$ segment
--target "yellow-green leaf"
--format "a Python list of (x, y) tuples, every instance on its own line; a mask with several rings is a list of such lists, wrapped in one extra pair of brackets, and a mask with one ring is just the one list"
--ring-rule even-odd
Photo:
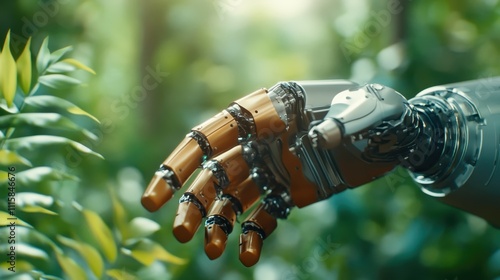
[(83, 70), (95, 75), (96, 74), (94, 70), (75, 59), (71, 58), (68, 58), (63, 60), (60, 62), (64, 62), (72, 65), (79, 69)]
[(8, 179), (8, 175), (9, 173), (2, 170), (0, 170), (0, 182), (6, 182)]
[(31, 228), (32, 226), (20, 219), (14, 216), (13, 216), (6, 212), (2, 211), (0, 211), (0, 226), (7, 226), (11, 224), (11, 222), (15, 222), (16, 224), (16, 226), (22, 226), (29, 227)]
[(131, 256), (133, 258), (145, 266), (150, 266), (156, 259), (157, 258), (148, 251), (142, 250), (131, 250), (124, 248), (121, 249), (121, 250), (123, 254)]
[(110, 188), (110, 192), (112, 200), (113, 208), (113, 216), (114, 222), (117, 226), (121, 234), (122, 240), (125, 240), (129, 238), (129, 230), (127, 222), (127, 215), (125, 210), (123, 206), (120, 202), (116, 194), (113, 189)]
[(40, 108), (55, 107), (63, 109), (72, 114), (79, 115), (83, 115), (89, 117), (98, 123), (99, 123), (99, 120), (87, 112), (70, 102), (60, 98), (54, 96), (44, 95), (37, 96), (30, 96), (25, 99), (25, 104), (35, 107)]
[(31, 151), (33, 150), (42, 149), (45, 147), (68, 146), (74, 148), (75, 155), (80, 156), (87, 154), (95, 156), (99, 158), (103, 159), (102, 155), (99, 154), (93, 151), (89, 148), (79, 143), (64, 137), (57, 136), (51, 135), (36, 135), (34, 136), (29, 136), (14, 138), (9, 139), (5, 141), (4, 146), (7, 149), (12, 150), (27, 149)]
[(10, 166), (11, 165), (16, 164), (20, 164), (31, 167), (32, 165), (30, 161), (14, 152), (15, 151), (5, 150), (0, 150), (0, 165)]
[(114, 279), (119, 280), (134, 280), (138, 278), (135, 276), (123, 270), (115, 269), (110, 269), (106, 271), (106, 275)]
[(16, 204), (18, 209), (24, 212), (33, 213), (41, 213), (51, 215), (58, 215), (57, 213), (47, 209), (46, 207), (49, 207), (53, 205), (55, 200), (52, 196), (45, 195), (37, 193), (27, 192), (20, 192), (16, 194)]
[[(16, 273), (20, 274), (21, 272), (25, 272), (30, 271), (34, 269), (33, 265), (31, 265), (28, 261), (22, 260), (16, 260), (16, 265), (15, 263), (16, 269)], [(11, 266), (8, 261), (7, 263), (6, 261), (0, 263), (0, 268), (6, 270)]]
[(92, 115), (88, 113), (82, 109), (76, 106), (75, 106), (67, 109), (68, 112), (72, 114), (79, 115), (83, 115), (88, 117), (94, 120), (95, 122), (100, 123), (100, 122), (97, 118)]
[(29, 213), (41, 213), (51, 215), (58, 215), (57, 213), (47, 209), (41, 206), (35, 205), (27, 205), (19, 208), (21, 211)]
[(57, 236), (58, 241), (67, 246), (73, 249), (79, 253), (85, 260), (89, 267), (97, 278), (101, 277), (103, 271), (103, 267), (104, 267), (102, 258), (98, 251), (93, 247), (88, 244), (81, 242), (62, 236)]
[(165, 250), (161, 245), (148, 239), (143, 239), (134, 244), (131, 249), (123, 248), (121, 249), (122, 253), (130, 256), (135, 259), (143, 265), (148, 266), (152, 264), (155, 260), (159, 260), (179, 265), (185, 264), (188, 261), (173, 255)]
[(94, 237), (100, 246), (99, 247), (104, 255), (108, 261), (113, 262), (115, 261), (117, 254), (117, 249), (116, 244), (111, 231), (98, 214), (90, 210), (85, 209), (81, 209), (86, 221), (87, 225), (92, 233)]
[(152, 252), (159, 260), (179, 265), (185, 264), (188, 261), (186, 260), (173, 255), (167, 251), (159, 244), (155, 243), (155, 244), (154, 248)]
[[(26, 170), (16, 173), (16, 182), (17, 186), (35, 186), (41, 182), (54, 181), (71, 180), (78, 181), (79, 178), (59, 170), (49, 167), (43, 166), (39, 166)], [(0, 186), (2, 187), (8, 184), (8, 181), (4, 180), (0, 180)]]
[(17, 83), (17, 77), (16, 64), (10, 50), (10, 29), (6, 37), (2, 51), (0, 55), (0, 88), (6, 101), (8, 106), (12, 107), (16, 91)]
[(29, 38), (23, 51), (17, 60), (17, 68), (20, 86), (24, 93), (28, 95), (31, 85), (32, 72), (31, 55), (30, 48), (31, 38)]
[(66, 275), (67, 275), (69, 279), (74, 280), (78, 280), (82, 279), (83, 280), (87, 279), (85, 272), (75, 261), (70, 258), (65, 256), (60, 250), (56, 249), (55, 248), (56, 257), (59, 264)]

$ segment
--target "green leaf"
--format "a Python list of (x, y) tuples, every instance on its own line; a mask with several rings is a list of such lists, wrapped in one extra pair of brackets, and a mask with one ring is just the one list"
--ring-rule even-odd
[(32, 228), (32, 226), (20, 219), (15, 216), (13, 216), (6, 212), (2, 211), (0, 211), (0, 226), (9, 226), (11, 222), (15, 222), (16, 224), (16, 226), (23, 226)]
[(16, 204), (21, 207), (27, 205), (38, 205), (46, 207), (51, 207), (54, 203), (54, 199), (52, 196), (40, 194), (39, 193), (27, 192), (21, 192), (16, 194)]
[(123, 270), (115, 269), (110, 269), (106, 271), (106, 275), (114, 279), (119, 280), (133, 280), (138, 279), (138, 278), (131, 274)]
[(31, 272), (30, 270), (30, 275), (34, 276), (36, 280), (64, 280), (61, 278), (56, 276), (44, 274), (43, 272), (32, 270)]
[(42, 44), (38, 53), (36, 61), (37, 69), (39, 75), (42, 75), (46, 69), (50, 61), (50, 52), (48, 48), (48, 37), (46, 37), (42, 43)]
[(8, 166), (12, 165), (17, 164), (23, 165), (31, 167), (32, 165), (30, 161), (23, 157), (17, 154), (16, 152), (7, 150), (0, 150), (0, 165)]
[(101, 155), (93, 151), (87, 147), (79, 143), (64, 137), (48, 135), (37, 135), (35, 136), (29, 136), (10, 139), (6, 140), (4, 144), (4, 148), (11, 150), (25, 149), (30, 150), (40, 150), (46, 147), (49, 147), (57, 145), (69, 146), (73, 148), (78, 152), (95, 156), (102, 159), (104, 158)]
[(39, 213), (44, 214), (57, 216), (59, 214), (55, 212), (47, 209), (43, 207), (34, 205), (33, 206), (29, 205), (28, 205), (21, 208), (19, 209), (22, 211), (28, 213)]
[(79, 253), (84, 259), (94, 274), (98, 278), (102, 276), (104, 266), (102, 258), (98, 251), (93, 247), (85, 243), (81, 242), (62, 236), (58, 235), (57, 237), (58, 241), (67, 246), (73, 249)]
[[(25, 272), (33, 271), (34, 267), (30, 262), (23, 260), (18, 260), (20, 259), (16, 260), (16, 273)], [(4, 263), (7, 265), (2, 267), (5, 269), (7, 269), (9, 265), (8, 263)]]
[(46, 73), (67, 73), (76, 70), (76, 67), (70, 64), (63, 61), (59, 61), (51, 65), (47, 68)]
[(110, 188), (110, 193), (112, 201), (113, 209), (113, 217), (114, 223), (117, 227), (121, 234), (122, 240), (125, 240), (129, 238), (129, 227), (127, 221), (127, 215), (125, 210), (123, 206), (120, 202), (114, 190), (115, 189)]
[(7, 104), (6, 100), (4, 99), (0, 99), (0, 108), (3, 112), (7, 114), (12, 114), (20, 112), (16, 106), (10, 107)]
[(79, 80), (62, 74), (48, 74), (46, 75), (40, 76), (38, 80), (40, 83), (44, 85), (55, 89), (59, 89), (69, 87), (67, 86), (77, 85), (81, 83)]
[(2, 170), (0, 170), (0, 182), (3, 182), (8, 180), (8, 175), (9, 173)]
[(40, 213), (52, 215), (58, 215), (57, 213), (50, 210), (46, 209), (46, 207), (51, 207), (54, 203), (54, 198), (50, 196), (36, 193), (26, 192), (16, 193), (16, 200), (17, 208), (24, 212), (33, 213)]
[[(47, 251), (48, 247), (60, 249), (51, 239), (44, 234), (35, 230), (31, 227), (23, 226), (18, 222), (21, 220), (16, 221), (16, 242), (21, 242), (26, 244), (30, 244), (31, 246), (35, 246), (38, 248), (45, 248), (45, 251)], [(7, 236), (10, 230), (9, 227), (0, 227), (0, 236)]]
[(75, 208), (81, 211), (89, 228), (98, 244), (101, 251), (109, 262), (114, 262), (117, 255), (117, 247), (111, 231), (98, 214), (90, 210), (84, 209), (78, 204), (74, 203)]
[(79, 69), (83, 70), (95, 75), (96, 74), (94, 70), (85, 65), (79, 61), (75, 59), (71, 58), (70, 58), (60, 61), (63, 62), (64, 62), (74, 66)]
[[(37, 167), (33, 168), (20, 172), (16, 173), (16, 183), (18, 187), (23, 186), (31, 186), (41, 183), (39, 182), (53, 181), (70, 180), (79, 181), (78, 177), (76, 177), (58, 170), (48, 167), (43, 166), (41, 167)], [(6, 185), (8, 181), (0, 181), (0, 186)]]
[(17, 83), (17, 77), (16, 64), (10, 50), (10, 30), (9, 30), (6, 37), (2, 51), (0, 55), (0, 88), (7, 103), (7, 107), (12, 107), (16, 91)]
[(63, 109), (72, 114), (79, 115), (83, 115), (88, 117), (99, 123), (99, 120), (79, 107), (68, 101), (54, 96), (44, 95), (38, 96), (30, 96), (25, 99), (25, 104), (31, 106), (40, 108), (51, 107), (59, 108)]
[(4, 116), (0, 117), (0, 128), (21, 127), (28, 126), (35, 126), (45, 128), (52, 128), (68, 130), (74, 131), (78, 131), (82, 133), (86, 136), (93, 140), (97, 140), (97, 136), (85, 129), (80, 127), (73, 122), (69, 119), (59, 114), (55, 113), (22, 113), (20, 114)]
[(184, 259), (175, 256), (166, 251), (161, 245), (148, 239), (141, 239), (131, 245), (131, 248), (122, 248), (121, 251), (126, 255), (130, 256), (135, 259), (143, 265), (148, 266), (152, 264), (155, 260), (159, 260), (179, 265), (185, 264), (187, 261)]
[(61, 250), (55, 250), (57, 260), (62, 269), (69, 279), (76, 280), (83, 280), (87, 279), (85, 272), (75, 261), (70, 258), (65, 256)]
[(129, 222), (130, 235), (129, 237), (133, 238), (137, 238), (146, 237), (152, 234), (160, 229), (160, 225), (157, 223), (149, 219), (141, 217), (137, 217), (132, 220)]
[[(48, 254), (44, 251), (29, 244), (23, 243), (19, 243), (16, 239), (16, 246), (15, 244), (16, 251), (16, 255), (26, 256), (28, 257), (41, 259), (45, 260), (49, 260), (49, 258)], [(4, 250), (0, 250), (1, 251), (2, 251)], [(2, 253), (4, 256), (3, 252)]]
[(52, 211), (40, 206), (33, 205), (28, 205), (21, 208), (18, 208), (22, 211), (28, 213), (38, 213), (50, 215), (58, 215), (58, 213)]
[(73, 47), (71, 46), (67, 46), (55, 51), (50, 54), (49, 65), (59, 61), (61, 57), (65, 55), (65, 54), (73, 49)]
[(31, 55), (30, 48), (31, 38), (29, 38), (27, 42), (23, 51), (17, 60), (17, 68), (20, 86), (24, 93), (28, 94), (31, 86), (32, 70), (31, 59)]

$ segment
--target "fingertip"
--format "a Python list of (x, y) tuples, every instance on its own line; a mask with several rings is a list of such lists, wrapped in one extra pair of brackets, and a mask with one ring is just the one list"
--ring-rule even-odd
[(141, 203), (144, 208), (150, 212), (154, 212), (158, 210), (161, 206), (153, 197), (143, 195), (141, 199)]
[(256, 264), (259, 260), (263, 243), (262, 239), (258, 233), (254, 231), (249, 231), (246, 233), (242, 233), (240, 236), (240, 245), (239, 243), (240, 248), (239, 259), (241, 263), (247, 267), (250, 267)]
[(164, 204), (173, 197), (174, 191), (172, 187), (168, 185), (166, 181), (162, 177), (158, 175), (154, 175), (154, 176), (148, 186), (141, 199), (141, 203), (148, 211), (152, 212), (156, 211)]
[(196, 206), (196, 205), (190, 202), (181, 202), (179, 206), (174, 222), (173, 233), (177, 240), (182, 243), (185, 243), (191, 240), (200, 225), (202, 220), (202, 216), (200, 210)]
[(221, 227), (216, 224), (206, 226), (205, 231), (205, 252), (209, 259), (213, 260), (221, 256), (225, 249), (227, 240), (227, 234), (223, 231)]

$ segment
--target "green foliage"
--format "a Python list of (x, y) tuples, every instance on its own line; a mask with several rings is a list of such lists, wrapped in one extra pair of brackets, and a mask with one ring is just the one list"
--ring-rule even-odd
[[(54, 185), (23, 185), (23, 191), (47, 195), (64, 201), (66, 206), (41, 206), (60, 215), (20, 212), (24, 221), (45, 233), (79, 264), (84, 264), (77, 251), (59, 242), (58, 235), (97, 247), (97, 243), (87, 229), (81, 213), (71, 206), (73, 199), (98, 213), (111, 229), (117, 243), (118, 253), (116, 266), (106, 266), (102, 278), (133, 279), (305, 279), (493, 279), (500, 277), (500, 243), (497, 231), (481, 220), (445, 205), (425, 195), (399, 173), (308, 207), (294, 210), (265, 241), (261, 259), (255, 267), (245, 268), (238, 260), (238, 224), (230, 236), (225, 253), (216, 261), (209, 261), (203, 251), (203, 231), (199, 230), (193, 240), (185, 244), (178, 244), (170, 230), (176, 210), (175, 198), (156, 213), (147, 213), (140, 205), (139, 196), (160, 163), (193, 126), (207, 119), (234, 100), (261, 87), (269, 87), (281, 80), (334, 79), (350, 79), (360, 83), (375, 82), (391, 86), (409, 98), (428, 86), (500, 75), (500, 1), (459, 1), (365, 1), (338, 0), (328, 1), (191, 1), (121, 1), (119, 6), (113, 1), (78, 0), (72, 1), (48, 0), (44, 1), (0, 1), (0, 38), (11, 28), (11, 50), (15, 58), (24, 51), (28, 36), (33, 36), (31, 46), (41, 46), (43, 34), (49, 34), (51, 44), (62, 47), (67, 41), (75, 45), (72, 54), (97, 71), (98, 75), (92, 76), (83, 71), (72, 72), (71, 77), (89, 77), (87, 85), (56, 90), (41, 84), (38, 94), (25, 101), (24, 112), (56, 112), (73, 120), (99, 137), (98, 141), (87, 141), (79, 131), (17, 128), (14, 136), (19, 137), (41, 130), (50, 131), (52, 135), (65, 136), (103, 154), (107, 161), (94, 160), (92, 155), (78, 162), (79, 166), (69, 171), (81, 181), (53, 181)], [(129, 228), (132, 218), (141, 216), (154, 220), (163, 227), (147, 237), (190, 262), (183, 266), (157, 261), (146, 268), (120, 248), (135, 249), (123, 240), (134, 239)], [(19, 150), (7, 157), (21, 160), (17, 155), (27, 159), (35, 166), (50, 162), (67, 151), (44, 147), (35, 151)], [(40, 258), (30, 258), (31, 268), (62, 276), (51, 246), (46, 246), (32, 234), (32, 244), (45, 249), (52, 261), (43, 263)], [(103, 127), (97, 132), (87, 125), (93, 121), (66, 104), (67, 100), (99, 117)], [(63, 57), (47, 74), (69, 73), (76, 66), (63, 62)], [(343, 246), (326, 253), (323, 245), (327, 237)], [(383, 18), (390, 5), (404, 5), (403, 12)], [(152, 80), (148, 75), (154, 69), (171, 74), (164, 79)], [(116, 208), (108, 191), (101, 186), (110, 186), (121, 209)], [(69, 173), (66, 165), (55, 165), (63, 172)], [(36, 65), (36, 53), (32, 47), (32, 64)], [(33, 84), (38, 73), (35, 65), (32, 76)], [(16, 162), (21, 171), (30, 167)], [(18, 91), (14, 103), (23, 100)], [(0, 115), (6, 115), (5, 109), (0, 106)], [(49, 89), (54, 95), (41, 95)], [(0, 205), (5, 202), (0, 193)]]
[[(62, 186), (69, 181), (78, 182), (79, 178), (64, 168), (57, 168), (48, 160), (38, 158), (46, 151), (70, 149), (78, 154), (103, 159), (101, 155), (78, 141), (69, 137), (76, 132), (81, 138), (95, 141), (99, 138), (74, 119), (79, 116), (99, 125), (98, 119), (66, 99), (49, 94), (53, 90), (62, 90), (81, 82), (68, 74), (80, 69), (95, 75), (93, 70), (75, 59), (63, 57), (73, 48), (67, 47), (50, 53), (47, 37), (42, 43), (35, 62), (31, 61), (30, 38), (16, 61), (10, 50), (10, 31), (0, 55), (0, 164), (0, 185), (4, 191), (10, 188), (9, 197), (15, 198), (15, 206), (0, 203), (0, 236), (8, 236), (12, 217), (16, 219), (15, 243), (16, 263), (14, 277), (23, 276), (29, 279), (59, 279), (63, 277), (71, 279), (121, 279), (125, 276), (134, 279), (133, 272), (123, 271), (123, 259), (129, 257), (146, 266), (158, 260), (182, 265), (185, 261), (172, 255), (159, 245), (147, 238), (161, 228), (157, 223), (145, 218), (136, 218), (129, 221), (121, 201), (112, 193), (115, 223), (107, 224), (97, 212), (83, 207), (76, 201), (69, 203), (74, 207), (68, 207), (68, 202), (57, 197), (57, 188), (44, 189), (45, 184)], [(52, 219), (54, 227), (58, 225), (72, 230), (53, 231), (43, 227), (37, 218)], [(10, 264), (3, 261), (0, 265), (0, 278), (5, 279), (13, 277)], [(72, 210), (78, 219), (68, 222), (61, 215)], [(0, 251), (4, 257), (9, 251), (10, 244), (0, 244)], [(26, 223), (24, 219), (31, 220), (32, 224)], [(58, 166), (65, 167), (65, 161)], [(57, 266), (50, 262), (56, 260)], [(32, 85), (32, 76), (36, 77)], [(52, 134), (45, 133), (52, 130)]]
[[(0, 58), (3, 66), (0, 76), (3, 99), (0, 100), (0, 108), (4, 109), (0, 119), (0, 127), (2, 134), (0, 141), (0, 154), (9, 155), (3, 158), (2, 165), (9, 166), (16, 164), (21, 164), (25, 166), (32, 166), (30, 160), (17, 154), (23, 151), (31, 151), (49, 146), (69, 146), (79, 152), (101, 157), (90, 149), (74, 141), (63, 136), (49, 135), (29, 135), (21, 137), (13, 137), (15, 130), (20, 127), (37, 127), (79, 132), (92, 139), (94, 135), (58, 112), (48, 112), (44, 111), (50, 106), (66, 110), (70, 114), (74, 113), (86, 115), (95, 120), (92, 116), (68, 101), (64, 101), (59, 106), (57, 97), (40, 95), (42, 85), (54, 88), (58, 88), (79, 83), (77, 79), (67, 76), (66, 69), (57, 68), (51, 71), (51, 67), (65, 62), (60, 60), (71, 48), (67, 47), (51, 53), (48, 49), (48, 39), (44, 39), (36, 60), (38, 77), (36, 83), (31, 88), (32, 64), (31, 66), (30, 39), (15, 64), (10, 49), (10, 31), (6, 39)], [(51, 176), (55, 179), (72, 177), (60, 171), (56, 171), (49, 167), (45, 167), (44, 172), (45, 176), (40, 176), (40, 169), (24, 170), (21, 179), (36, 176), (35, 180), (50, 177), (46, 174), (56, 174), (60, 176)], [(23, 112), (30, 105), (37, 108), (41, 112)], [(80, 67), (88, 71), (88, 67), (80, 63)], [(19, 85), (14, 74), (19, 73)], [(19, 98), (15, 101), (16, 93)], [(50, 74), (57, 71), (61, 73)], [(3, 184), (7, 183), (4, 179)]]

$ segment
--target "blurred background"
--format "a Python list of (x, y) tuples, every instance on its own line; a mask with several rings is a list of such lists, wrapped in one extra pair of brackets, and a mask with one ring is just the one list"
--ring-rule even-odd
[[(500, 279), (500, 233), (481, 220), (442, 204), (422, 193), (400, 170), (367, 186), (343, 193), (330, 199), (291, 213), (289, 219), (280, 221), (277, 229), (265, 242), (260, 262), (252, 268), (245, 268), (238, 260), (238, 224), (229, 240), (226, 251), (219, 260), (209, 261), (203, 250), (203, 230), (198, 231), (191, 243), (179, 244), (172, 235), (171, 228), (177, 205), (171, 202), (155, 214), (149, 213), (140, 206), (139, 200), (143, 190), (159, 165), (192, 127), (225, 108), (231, 101), (262, 87), (270, 87), (281, 80), (350, 79), (360, 83), (375, 82), (391, 86), (409, 98), (430, 86), (472, 79), (486, 79), (500, 74), (500, 5), (497, 0), (432, 1), (304, 0), (285, 1), (243, 0), (173, 1), (93, 0), (18, 0), (0, 2), (0, 37), (4, 39), (8, 30), (12, 29), (12, 52), (19, 55), (28, 37), (32, 37), (33, 49), (37, 50), (45, 36), (50, 36), (49, 47), (53, 50), (69, 45), (75, 47), (71, 55), (97, 71), (95, 76), (79, 73), (86, 84), (64, 93), (67, 98), (101, 120), (102, 126), (89, 128), (100, 138), (82, 143), (103, 155), (105, 160), (66, 157), (66, 168), (82, 180), (58, 189), (57, 196), (64, 200), (74, 200), (100, 214), (103, 219), (111, 224), (112, 208), (108, 188), (115, 190), (130, 217), (147, 217), (163, 226), (151, 237), (172, 254), (188, 260), (184, 265), (158, 261), (149, 266), (143, 266), (133, 259), (121, 256), (121, 267), (139, 279), (464, 279)], [(54, 220), (38, 218), (35, 223), (46, 230), (59, 227)]]

